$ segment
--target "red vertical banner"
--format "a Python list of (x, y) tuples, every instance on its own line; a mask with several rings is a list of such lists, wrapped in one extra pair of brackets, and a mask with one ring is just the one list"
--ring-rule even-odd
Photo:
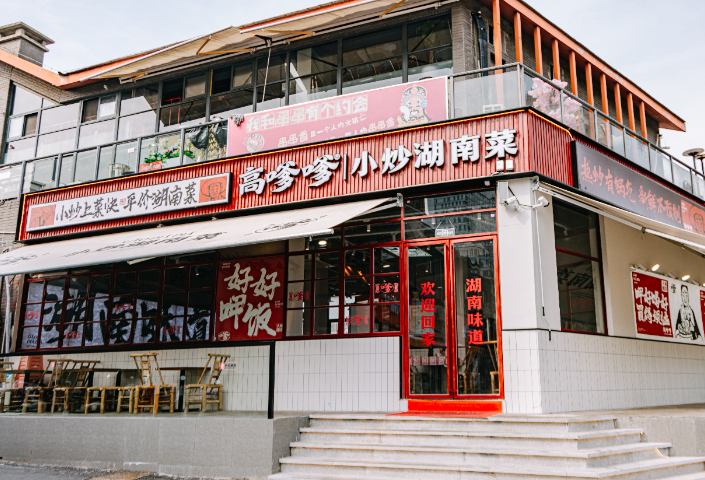
[(482, 294), (481, 277), (465, 279), (466, 286), (467, 308), (468, 341), (468, 345), (483, 345), (483, 328), (484, 324), (482, 312)]
[(220, 263), (218, 274), (215, 337), (216, 341), (261, 340), (281, 339), (283, 330), (283, 303), (285, 261), (284, 257), (260, 257), (262, 258), (237, 259)]
[(666, 278), (662, 278), (633, 271), (632, 276), (633, 293), (637, 334), (657, 336), (673, 338), (673, 333), (670, 315), (669, 282)]

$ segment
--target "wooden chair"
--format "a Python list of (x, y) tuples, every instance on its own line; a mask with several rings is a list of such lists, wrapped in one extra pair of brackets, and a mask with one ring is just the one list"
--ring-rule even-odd
[[(133, 402), (133, 413), (136, 414), (145, 409), (151, 410), (155, 415), (161, 407), (168, 407), (171, 414), (174, 410), (175, 386), (165, 384), (157, 360), (157, 353), (130, 354), (133, 359), (140, 374), (141, 385), (135, 387)], [(159, 376), (159, 384), (155, 384), (151, 361), (152, 357), (154, 359), (155, 369)]]
[[(25, 389), (24, 402), (23, 400), (22, 412), (26, 413), (31, 404), (37, 403), (37, 413), (43, 413), (43, 405), (50, 402), (51, 395), (55, 387), (64, 385), (68, 378), (68, 374), (71, 369), (70, 367), (73, 361), (69, 359), (48, 359), (46, 367), (41, 377), (37, 386), (30, 386)], [(46, 375), (51, 375), (46, 385), (41, 385)]]
[[(114, 387), (90, 387), (86, 389), (86, 394), (84, 406), (84, 414), (89, 413), (90, 407), (99, 407), (99, 413), (105, 413), (106, 406), (114, 402), (116, 413), (121, 413), (125, 407), (128, 413), (133, 413), (133, 400), (136, 387), (130, 387), (116, 386)], [(93, 394), (98, 393), (97, 399)]]
[(80, 404), (80, 408), (84, 407), (89, 382), (95, 366), (101, 362), (92, 360), (83, 360), (79, 361), (74, 361), (71, 369), (67, 370), (66, 381), (63, 385), (55, 387), (53, 390), (51, 412), (54, 413), (57, 406), (65, 412), (69, 412), (69, 402), (73, 405)]
[(463, 383), (463, 394), (468, 394), (468, 377), (470, 377), (470, 394), (476, 393), (475, 378), (477, 373), (473, 368), (473, 363), (480, 355), (483, 348), (473, 345), (466, 347), (468, 349), (464, 358), (458, 368), (458, 374), (461, 378)]
[[(197, 384), (186, 385), (185, 394), (185, 411), (188, 412), (191, 405), (200, 405), (201, 411), (205, 412), (208, 404), (218, 404), (218, 411), (222, 411), (222, 384), (218, 384), (222, 372), (221, 365), (231, 356), (223, 354), (212, 354), (208, 353), (208, 359), (199, 379)], [(208, 381), (204, 383), (203, 380), (210, 369)]]

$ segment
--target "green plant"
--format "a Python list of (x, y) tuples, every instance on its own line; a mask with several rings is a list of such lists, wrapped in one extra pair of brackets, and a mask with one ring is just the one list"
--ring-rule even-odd
[[(155, 162), (165, 163), (167, 159), (172, 158), (177, 158), (179, 155), (179, 147), (174, 147), (167, 150), (163, 154), (159, 152), (152, 153), (144, 159), (144, 163), (157, 163)], [(191, 156), (187, 154), (191, 152), (185, 152), (186, 155)]]

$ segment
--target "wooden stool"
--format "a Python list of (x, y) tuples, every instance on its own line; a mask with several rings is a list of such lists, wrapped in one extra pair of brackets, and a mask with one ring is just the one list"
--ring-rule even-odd
[[(65, 412), (69, 412), (69, 401), (81, 403), (85, 403), (88, 385), (90, 379), (90, 375), (99, 361), (87, 360), (81, 361), (74, 361), (72, 368), (65, 370), (66, 380), (63, 386), (58, 386), (53, 389), (51, 413), (54, 413), (57, 406)], [(80, 408), (85, 407), (82, 404)]]
[(44, 403), (49, 403), (50, 393), (53, 397), (53, 389), (58, 386), (64, 386), (68, 378), (68, 373), (72, 360), (68, 359), (48, 359), (47, 365), (38, 382), (42, 382), (45, 375), (50, 374), (50, 380), (46, 386), (40, 385), (27, 387), (25, 390), (24, 400), (21, 412), (26, 413), (31, 403), (37, 403), (37, 413), (42, 413)]
[[(223, 354), (208, 354), (208, 359), (199, 379), (197, 384), (193, 384), (185, 386), (185, 411), (188, 412), (191, 405), (200, 405), (201, 411), (205, 412), (208, 404), (218, 404), (218, 411), (222, 411), (222, 385), (217, 383), (222, 372), (221, 364), (225, 362), (231, 356)], [(206, 383), (202, 383), (206, 374), (210, 370), (210, 375)]]

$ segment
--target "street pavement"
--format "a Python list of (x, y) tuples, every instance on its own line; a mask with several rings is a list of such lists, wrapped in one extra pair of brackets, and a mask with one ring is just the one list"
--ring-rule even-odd
[(3, 480), (165, 480), (169, 479), (180, 480), (211, 480), (213, 479), (201, 478), (197, 479), (191, 478), (154, 475), (146, 472), (129, 472), (125, 471), (115, 472), (110, 472), (103, 470), (83, 469), (62, 467), (46, 466), (42, 466), (0, 461), (0, 479)]

